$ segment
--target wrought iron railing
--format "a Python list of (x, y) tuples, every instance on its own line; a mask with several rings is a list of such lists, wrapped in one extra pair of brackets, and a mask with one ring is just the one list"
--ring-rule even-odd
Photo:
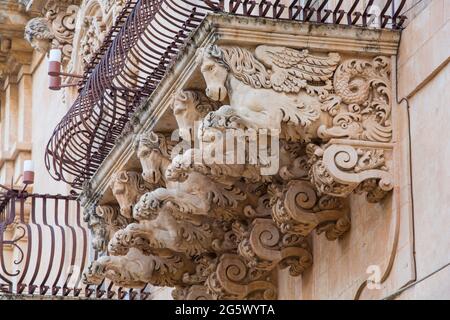
[(210, 12), (222, 12), (235, 15), (252, 16), (305, 22), (355, 25), (397, 29), (401, 28), (406, 18), (401, 14), (407, 0), (383, 0), (377, 15), (373, 10), (374, 0), (366, 1), (367, 5), (361, 9), (362, 1), (354, 0), (346, 11), (348, 0), (338, 0), (332, 9), (328, 0), (320, 0), (292, 1), (287, 5), (278, 0), (267, 1), (233, 0), (210, 1), (190, 0), (133, 0), (128, 2), (97, 53), (89, 65), (83, 79), (79, 95), (70, 110), (57, 126), (47, 146), (45, 162), (48, 170), (54, 179), (68, 182), (74, 189), (81, 189), (84, 182), (92, 177), (108, 154), (123, 131), (133, 112), (152, 93), (163, 77), (168, 67), (189, 35)]
[(50, 297), (72, 297), (120, 299), (147, 299), (151, 296), (148, 288), (137, 290), (121, 288), (106, 280), (98, 286), (85, 286), (81, 280), (81, 275), (90, 259), (89, 250), (90, 237), (87, 227), (82, 220), (82, 211), (79, 203), (74, 196), (31, 194), (12, 189), (8, 189), (0, 193), (0, 295), (9, 294), (28, 296), (35, 295)]

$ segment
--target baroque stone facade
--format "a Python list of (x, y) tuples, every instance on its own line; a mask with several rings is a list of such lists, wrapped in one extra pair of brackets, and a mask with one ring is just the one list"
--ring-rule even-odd
[[(310, 236), (312, 232), (322, 233), (330, 241), (338, 241), (351, 227), (349, 196), (364, 193), (368, 202), (377, 203), (388, 197), (393, 188), (392, 158), (393, 152), (391, 57), (374, 53), (360, 58), (353, 57), (346, 52), (318, 50), (267, 44), (263, 42), (250, 45), (206, 44), (197, 49), (190, 60), (203, 79), (202, 84), (185, 82), (171, 97), (168, 110), (175, 120), (178, 140), (166, 132), (169, 128), (145, 128), (144, 110), (135, 116), (137, 125), (134, 129), (132, 155), (139, 163), (133, 170), (121, 169), (109, 177), (109, 197), (92, 191), (90, 186), (86, 186), (84, 200), (88, 209), (86, 215), (95, 236), (93, 246), (103, 254), (85, 271), (84, 282), (98, 285), (105, 277), (124, 287), (141, 287), (145, 284), (174, 287), (173, 298), (180, 299), (277, 299), (277, 287), (273, 272), (279, 269), (287, 269), (291, 276), (298, 277), (313, 264)], [(244, 147), (242, 152), (227, 147), (231, 145)], [(258, 153), (252, 153), (252, 145), (259, 145)], [(232, 160), (219, 162), (219, 154)]]
[[(73, 239), (92, 242), (92, 252), (86, 256), (77, 253), (77, 259), (94, 260), (86, 279), (97, 283), (107, 278), (98, 291), (80, 284), (81, 295), (92, 298), (114, 298), (109, 288), (155, 286), (175, 287), (171, 294), (177, 299), (277, 298), (282, 299), (444, 299), (450, 296), (448, 203), (450, 186), (448, 163), (449, 149), (443, 138), (449, 136), (448, 109), (450, 73), (448, 35), (449, 5), (447, 0), (406, 1), (409, 22), (399, 43), (399, 33), (369, 29), (257, 19), (210, 16), (193, 36), (152, 96), (134, 115), (125, 133), (85, 189), (82, 198), (91, 235), (84, 235), (76, 215), (68, 217), (80, 228)], [(3, 0), (0, 5), (0, 183), (21, 189), (23, 160), (33, 159), (36, 170), (35, 183), (30, 192), (46, 194), (69, 193), (70, 187), (52, 180), (45, 169), (43, 146), (77, 94), (74, 87), (55, 92), (47, 90), (47, 50), (54, 46), (65, 48), (64, 71), (81, 74), (87, 68), (124, 2), (120, 0), (36, 1)], [(246, 143), (262, 138), (278, 144), (278, 149), (271, 146), (250, 164), (191, 162), (194, 157), (215, 149), (211, 140), (221, 138), (220, 132), (249, 133)], [(54, 280), (58, 270), (46, 235), (41, 257), (33, 249), (30, 263), (41, 262), (35, 285), (45, 278), (45, 266), (54, 266), (46, 285), (62, 287), (66, 285), (65, 268), (58, 284)], [(7, 245), (3, 247), (2, 261), (10, 271), (20, 255), (20, 249)], [(146, 287), (144, 295), (152, 299), (166, 298), (171, 290)], [(208, 80), (208, 59), (227, 70)], [(6, 240), (22, 235), (20, 224), (14, 223), (3, 236)], [(0, 295), (0, 299), (49, 298), (41, 295), (25, 296), (26, 290), (17, 295)], [(66, 264), (73, 264), (69, 245), (63, 248), (57, 237), (57, 252), (66, 252)], [(272, 153), (280, 159), (276, 173), (271, 172)], [(200, 127), (204, 145), (192, 143)], [(34, 247), (39, 239), (24, 237), (21, 245), (32, 239)], [(268, 128), (273, 137), (255, 129)], [(48, 224), (59, 229), (49, 214)], [(178, 133), (174, 140), (169, 133), (176, 129)], [(31, 214), (27, 204), (26, 220)], [(228, 81), (217, 80), (225, 75)]]

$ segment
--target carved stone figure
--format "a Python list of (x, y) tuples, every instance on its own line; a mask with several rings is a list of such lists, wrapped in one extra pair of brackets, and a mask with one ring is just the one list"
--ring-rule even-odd
[(159, 286), (173, 286), (183, 284), (183, 276), (187, 273), (192, 273), (195, 271), (194, 266), (190, 261), (183, 256), (171, 253), (167, 254), (161, 253), (158, 256), (154, 255), (145, 255), (137, 249), (132, 248), (125, 256), (105, 256), (101, 257), (92, 263), (85, 274), (83, 281), (90, 284), (100, 284), (104, 278), (108, 278), (118, 285), (130, 288), (142, 288), (148, 283), (152, 283)]
[(178, 131), (181, 138), (186, 141), (191, 141), (196, 137), (195, 126), (196, 123), (202, 121), (206, 114), (217, 109), (218, 107), (218, 103), (211, 100), (206, 97), (205, 94), (200, 91), (188, 90), (180, 90), (174, 96), (172, 105), (173, 113), (178, 125)]
[(29, 21), (25, 29), (25, 37), (36, 50), (40, 52), (46, 52), (51, 48), (57, 48), (61, 49), (63, 55), (62, 59), (65, 64), (71, 59), (76, 18), (79, 10), (79, 0), (65, 0), (63, 1), (47, 1), (42, 11), (43, 17), (34, 18)]
[(363, 145), (357, 146), (342, 144), (335, 144), (330, 146), (323, 150), (315, 146), (314, 147), (317, 159), (311, 168), (311, 180), (319, 192), (332, 196), (343, 197), (347, 197), (360, 186), (360, 191), (368, 191), (368, 202), (377, 202), (383, 199), (386, 194), (393, 189), (393, 178), (387, 166), (385, 155), (385, 150), (380, 146), (377, 148)]
[[(269, 129), (281, 131), (281, 137), (290, 140), (299, 141), (308, 139), (305, 135), (305, 128), (320, 118), (321, 103), (316, 95), (326, 96), (332, 88), (332, 81), (333, 72), (337, 68), (340, 58), (338, 54), (331, 54), (325, 57), (311, 55), (306, 51), (277, 47), (259, 46), (253, 55), (249, 50), (237, 47), (220, 47), (212, 45), (198, 50), (198, 60), (203, 76), (207, 84), (206, 93), (208, 97), (216, 101), (223, 101), (228, 97), (231, 104), (223, 106), (216, 112), (211, 113), (206, 119), (205, 127), (216, 127), (220, 126), (235, 127), (237, 123), (245, 128), (257, 129)], [(274, 68), (269, 72), (266, 66)]]
[(44, 18), (34, 18), (29, 20), (25, 28), (25, 39), (30, 43), (33, 48), (39, 52), (43, 53), (47, 53), (50, 49), (52, 40), (56, 37), (55, 36), (50, 27), (48, 20)]
[[(338, 53), (311, 53), (306, 50), (260, 45), (254, 49), (237, 47), (209, 45), (198, 50), (197, 61), (206, 84), (205, 93), (197, 90), (177, 90), (172, 99), (172, 108), (183, 143), (179, 145), (166, 134), (147, 131), (135, 137), (134, 149), (142, 167), (142, 173), (122, 171), (113, 176), (110, 186), (119, 206), (113, 210), (109, 207), (99, 206), (91, 225), (94, 235), (94, 245), (111, 256), (103, 256), (93, 263), (86, 275), (86, 281), (97, 283), (106, 277), (117, 284), (132, 287), (141, 287), (146, 283), (175, 287), (173, 297), (177, 299), (274, 299), (278, 295), (272, 276), (275, 270), (287, 268), (292, 276), (299, 276), (314, 262), (307, 238), (312, 232), (323, 233), (330, 242), (340, 239), (350, 228), (350, 195), (357, 193), (367, 193), (368, 202), (382, 201), (393, 187), (390, 62), (386, 57), (342, 60)], [(243, 162), (213, 162), (208, 157), (216, 151), (235, 157), (239, 151), (225, 149), (231, 143), (245, 147)], [(276, 155), (277, 169), (268, 175), (262, 170), (272, 164), (273, 158), (249, 152), (248, 145), (265, 140), (264, 152)], [(201, 143), (192, 147), (197, 138)], [(105, 251), (105, 239), (110, 240)]]
[(245, 226), (236, 222), (233, 228), (238, 235), (239, 246), (238, 249), (239, 254), (246, 260), (249, 267), (264, 271), (271, 271), (279, 264), (281, 268), (289, 267), (290, 274), (293, 276), (298, 276), (305, 270), (312, 265), (312, 256), (308, 245), (303, 236), (288, 234), (282, 234), (272, 219), (261, 219), (259, 218), (252, 221), (251, 226)]
[(214, 251), (215, 244), (225, 237), (225, 232), (221, 226), (214, 224), (213, 220), (203, 217), (183, 215), (176, 210), (172, 210), (169, 205), (160, 209), (152, 220), (144, 220), (128, 225), (126, 228), (115, 233), (109, 244), (108, 248), (109, 252), (115, 255), (122, 255), (127, 252), (130, 248), (138, 248), (147, 253), (154, 252), (158, 252), (165, 248), (191, 256), (195, 256), (200, 254)]
[(214, 300), (214, 297), (210, 294), (208, 293), (207, 288), (203, 285), (194, 285), (190, 286), (182, 287), (177, 287), (172, 291), (172, 295), (175, 300)]
[(267, 273), (248, 268), (242, 257), (235, 254), (223, 254), (220, 258), (216, 271), (207, 279), (206, 284), (209, 293), (216, 299), (223, 300), (221, 299), (229, 300), (236, 299), (240, 300), (244, 299), (255, 300), (271, 300), (276, 299), (277, 293), (276, 288), (271, 281), (270, 277)]
[[(134, 218), (138, 220), (148, 219), (154, 217), (157, 213), (165, 204), (169, 203), (171, 207), (175, 207), (179, 212), (200, 215), (209, 216), (214, 215), (214, 208), (221, 207), (238, 213), (239, 202), (247, 199), (244, 193), (237, 187), (230, 184), (216, 182), (207, 176), (198, 172), (193, 172), (189, 175), (175, 176), (170, 164), (170, 159), (167, 138), (162, 135), (156, 135), (150, 132), (147, 137), (151, 140), (146, 143), (142, 143), (142, 136), (137, 151), (143, 165), (144, 170), (143, 174), (146, 179), (157, 183), (161, 180), (165, 182), (165, 188), (159, 188), (151, 192), (144, 195), (140, 200), (139, 204), (135, 207)], [(208, 188), (203, 187), (208, 184)]]
[(150, 189), (149, 185), (144, 182), (139, 173), (131, 171), (120, 171), (112, 176), (109, 186), (120, 207), (120, 211), (121, 215), (128, 219), (132, 218), (132, 212), (134, 204), (136, 203), (140, 196)]

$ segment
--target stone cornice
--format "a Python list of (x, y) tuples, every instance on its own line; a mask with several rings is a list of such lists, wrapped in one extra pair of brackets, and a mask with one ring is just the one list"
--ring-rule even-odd
[[(84, 190), (81, 196), (85, 206), (89, 207), (97, 202), (99, 194), (103, 194), (107, 191), (109, 180), (112, 174), (124, 168), (127, 163), (134, 157), (132, 146), (133, 134), (139, 134), (153, 129), (158, 119), (168, 110), (172, 93), (178, 88), (182, 88), (197, 70), (197, 64), (195, 60), (195, 54), (198, 48), (211, 44), (231, 44), (239, 46), (249, 46), (263, 43), (275, 46), (287, 46), (293, 48), (309, 49), (313, 51), (338, 51), (343, 54), (354, 54), (371, 56), (382, 55), (392, 56), (396, 55), (400, 38), (400, 31), (373, 29), (340, 25), (327, 25), (258, 18), (241, 17), (219, 14), (210, 14), (202, 23), (187, 41), (188, 45), (182, 50), (173, 64), (169, 69), (164, 78), (148, 100), (137, 110), (130, 121), (132, 129), (125, 133), (112, 150), (89, 183), (89, 190)], [(91, 198), (83, 194), (97, 195)]]
[(16, 159), (18, 154), (22, 152), (26, 153), (30, 153), (32, 151), (32, 147), (31, 143), (15, 143), (12, 147), (11, 149), (6, 152), (5, 150), (0, 150), (0, 169), (6, 161), (12, 161)]

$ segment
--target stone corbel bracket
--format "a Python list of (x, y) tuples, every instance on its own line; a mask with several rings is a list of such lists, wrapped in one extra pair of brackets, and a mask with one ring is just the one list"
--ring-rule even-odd
[(241, 256), (234, 254), (223, 254), (220, 258), (216, 271), (211, 274), (205, 283), (209, 292), (215, 299), (222, 300), (240, 300), (244, 299), (253, 300), (272, 300), (277, 298), (277, 291), (268, 274), (257, 270), (253, 268), (249, 268)]
[(382, 143), (365, 141), (345, 140), (331, 140), (324, 148), (315, 147), (313, 159), (314, 158), (310, 173), (312, 183), (321, 194), (343, 198), (347, 197), (354, 192), (367, 192), (367, 200), (372, 203), (380, 202), (393, 188), (394, 183), (391, 163), (393, 149), (393, 145), (389, 143)]
[(329, 240), (334, 240), (338, 238), (350, 229), (349, 211), (349, 207), (346, 199), (343, 199), (326, 195), (322, 196), (319, 195), (314, 185), (307, 181), (301, 180), (292, 180), (287, 185), (280, 188), (274, 187), (272, 191), (273, 212), (272, 217), (282, 232), (304, 236), (308, 236), (315, 228), (319, 233), (324, 232)]
[[(105, 193), (110, 186), (124, 216), (138, 221), (115, 233), (110, 245), (111, 260), (106, 259), (91, 271), (91, 277), (109, 277), (121, 284), (123, 276), (132, 279), (131, 284), (149, 282), (155, 285), (169, 284), (177, 287), (174, 296), (180, 299), (212, 298), (217, 299), (275, 299), (277, 294), (272, 275), (276, 267), (288, 268), (292, 276), (299, 275), (312, 264), (311, 252), (305, 238), (314, 231), (323, 232), (329, 240), (337, 239), (350, 229), (349, 196), (356, 192), (368, 192), (369, 202), (380, 201), (392, 188), (392, 136), (390, 110), (390, 72), (389, 59), (396, 54), (399, 34), (395, 32), (344, 27), (301, 24), (291, 22), (215, 15), (206, 18), (189, 40), (190, 45), (182, 51), (148, 101), (135, 112), (127, 130), (110, 153), (91, 181), (95, 193)], [(275, 53), (305, 56), (319, 66), (331, 59), (330, 68), (339, 72), (326, 72), (325, 86), (319, 81), (319, 91), (309, 90), (317, 81), (298, 81), (301, 101), (287, 100), (280, 106), (284, 116), (279, 125), (293, 120), (285, 132), (294, 132), (293, 139), (282, 138), (287, 143), (300, 144), (298, 152), (283, 151), (288, 161), (269, 179), (247, 179), (249, 184), (261, 183), (264, 194), (240, 215), (232, 215), (230, 219), (224, 219), (221, 209), (230, 206), (228, 201), (220, 201), (204, 210), (190, 210), (186, 203), (198, 205), (199, 201), (187, 201), (214, 188), (217, 182), (253, 177), (231, 167), (221, 166), (185, 166), (183, 160), (191, 157), (187, 152), (163, 167), (167, 177), (163, 188), (135, 192), (118, 184), (110, 185), (111, 179), (119, 171), (136, 170), (136, 156), (133, 144), (134, 135), (144, 135), (151, 131), (166, 132), (175, 129), (162, 120), (175, 109), (179, 118), (183, 109), (173, 107), (172, 93), (191, 88), (203, 93), (208, 91), (199, 77), (209, 69), (207, 64), (199, 68), (196, 56), (197, 48), (237, 47), (227, 52), (242, 52), (270, 76), (272, 100), (258, 99), (258, 106), (270, 104), (269, 111), (292, 91), (278, 86), (289, 72), (267, 62), (267, 57)], [(188, 276), (172, 278), (166, 281), (163, 274), (156, 274), (150, 269), (142, 269), (131, 261), (137, 257), (147, 263), (167, 251), (192, 261), (199, 256), (212, 256), (214, 261), (206, 272), (194, 272), (194, 265), (186, 269)], [(195, 174), (198, 180), (184, 184), (186, 189), (181, 198), (178, 178), (187, 178)], [(141, 161), (144, 179), (156, 180), (146, 163)], [(226, 239), (234, 244), (220, 251), (214, 244)], [(236, 107), (251, 109), (254, 103), (240, 104)], [(259, 121), (260, 127), (267, 130), (266, 122)], [(257, 121), (256, 117), (248, 117), (250, 124)], [(280, 94), (279, 90), (288, 90), (288, 94)], [(356, 53), (361, 59), (351, 59)], [(232, 96), (237, 90), (227, 90)], [(224, 91), (217, 89), (219, 98)], [(337, 56), (342, 58), (338, 66)], [(242, 90), (244, 98), (248, 90)], [(199, 245), (192, 246), (194, 239)], [(287, 115), (286, 108), (293, 112)], [(209, 195), (203, 199), (214, 199)]]
[[(282, 268), (289, 268), (289, 271), (292, 276), (299, 276), (305, 270), (311, 266), (313, 261), (311, 251), (307, 242), (303, 237), (295, 235), (281, 233), (275, 223), (272, 219), (261, 219), (259, 218), (254, 220), (246, 231), (240, 233), (238, 237), (240, 241), (238, 249), (239, 254), (247, 261), (247, 265), (262, 271), (272, 271), (278, 264)], [(241, 225), (240, 228), (236, 225), (234, 229), (239, 229), (246, 228)]]

